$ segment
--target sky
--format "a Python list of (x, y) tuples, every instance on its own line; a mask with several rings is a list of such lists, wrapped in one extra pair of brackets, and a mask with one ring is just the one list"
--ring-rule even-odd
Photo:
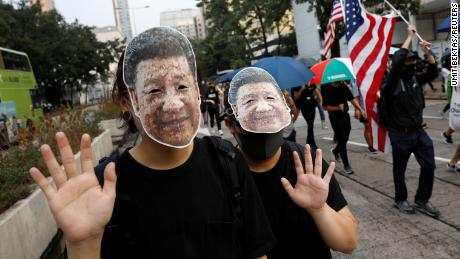
[[(67, 22), (73, 22), (78, 18), (78, 22), (85, 25), (101, 27), (110, 25), (115, 26), (114, 14), (112, 0), (54, 0), (56, 8), (65, 18)], [(137, 34), (152, 27), (159, 26), (160, 20), (160, 12), (170, 10), (188, 8), (196, 8), (197, 1), (193, 0), (128, 0), (128, 4), (130, 8), (149, 6), (149, 8), (145, 8), (130, 10), (131, 23), (134, 31), (134, 20), (135, 20)]]

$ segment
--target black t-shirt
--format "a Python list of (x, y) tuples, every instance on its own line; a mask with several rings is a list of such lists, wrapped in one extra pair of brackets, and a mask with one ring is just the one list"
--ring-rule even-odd
[(208, 107), (215, 108), (220, 104), (219, 96), (217, 91), (216, 90), (212, 92), (210, 91), (208, 91), (206, 95), (206, 99), (213, 100), (214, 102), (214, 104), (207, 102)]
[[(291, 151), (287, 143), (282, 144), (282, 152), (279, 161), (273, 169), (263, 173), (252, 173), (262, 199), (274, 233), (277, 240), (276, 246), (272, 249), (268, 255), (269, 259), (302, 258), (331, 258), (330, 248), (324, 243), (312, 218), (305, 210), (297, 206), (290, 198), (284, 189), (281, 184), (281, 177), (286, 177), (294, 187), (297, 179)], [(333, 176), (330, 183), (327, 204), (333, 209), (338, 211), (345, 207), (347, 203), (341, 192), (340, 186)], [(326, 173), (328, 165), (323, 161), (323, 175)]]
[(117, 184), (116, 190), (117, 194), (112, 220), (118, 223), (118, 229), (111, 229), (111, 221), (106, 227), (102, 248), (102, 258), (250, 258), (264, 255), (274, 246), (275, 240), (255, 185), (246, 165), (239, 153), (235, 159), (240, 177), (242, 199), (241, 204), (242, 213), (236, 221), (231, 204), (231, 196), (227, 182), (221, 179), (220, 167), (214, 148), (203, 140), (196, 138), (191, 156), (185, 163), (174, 169), (168, 170), (154, 170), (140, 164), (126, 150), (116, 162)]
[(316, 88), (316, 86), (314, 85), (312, 86), (306, 86), (303, 90), (300, 96), (295, 102), (296, 106), (300, 109), (309, 107), (314, 106), (316, 106), (316, 102), (317, 103), (314, 95)]
[[(344, 112), (348, 112), (348, 101), (350, 101), (354, 98), (350, 90), (345, 84), (341, 84), (337, 87), (335, 87), (330, 84), (326, 84), (321, 87), (321, 92), (323, 99), (323, 106), (337, 106), (341, 104), (344, 104)], [(334, 112), (329, 112), (330, 117), (332, 115), (340, 114), (343, 112), (339, 111), (332, 111)]]

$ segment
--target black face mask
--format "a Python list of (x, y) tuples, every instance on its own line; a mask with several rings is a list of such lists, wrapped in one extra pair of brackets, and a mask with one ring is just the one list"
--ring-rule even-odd
[(282, 131), (275, 133), (245, 133), (243, 134), (239, 133), (235, 133), (235, 138), (237, 142), (246, 155), (253, 160), (257, 161), (266, 160), (274, 155), (284, 142)]
[(415, 65), (403, 65), (400, 72), (401, 78), (408, 79), (413, 77), (415, 73)]

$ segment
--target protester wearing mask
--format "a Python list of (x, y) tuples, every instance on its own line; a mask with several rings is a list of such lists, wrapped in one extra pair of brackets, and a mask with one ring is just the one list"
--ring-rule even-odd
[(65, 170), (61, 169), (48, 145), (41, 146), (41, 151), (49, 171), (57, 186), (55, 190), (37, 168), (31, 168), (31, 175), (45, 193), (52, 213), (60, 229), (64, 232), (69, 258), (161, 258), (264, 258), (275, 242), (257, 190), (242, 157), (236, 150), (232, 151), (234, 162), (228, 164), (239, 176), (240, 211), (236, 213), (228, 182), (221, 173), (226, 170), (218, 161), (220, 151), (206, 141), (195, 137), (199, 125), (200, 103), (193, 50), (186, 37), (172, 28), (159, 27), (145, 31), (134, 38), (127, 46), (124, 58), (120, 59), (114, 87), (114, 95), (123, 113), (123, 118), (130, 124), (136, 125), (141, 135), (140, 143), (124, 152), (105, 167), (103, 181), (95, 176), (91, 159), (91, 140), (87, 134), (82, 137), (81, 146), (82, 174), (78, 175), (72, 151), (64, 134), (59, 132), (56, 136)]
[[(429, 201), (432, 193), (435, 167), (433, 142), (423, 128), (423, 110), (425, 105), (422, 87), (416, 83), (415, 72), (416, 55), (408, 49), (416, 30), (415, 26), (410, 25), (408, 28), (408, 35), (400, 50), (395, 53), (392, 60), (392, 66), (387, 81), (386, 85), (382, 93), (387, 102), (387, 124), (389, 131), (389, 137), (392, 145), (393, 167), (393, 173), (395, 188), (395, 201), (394, 206), (404, 213), (411, 214), (415, 213), (413, 206), (407, 202), (407, 190), (405, 182), (405, 172), (410, 155), (413, 153), (421, 167), (419, 183), (415, 198), (415, 208), (433, 217), (438, 217), (440, 213)], [(430, 65), (435, 64), (435, 60), (429, 50), (430, 43), (426, 42), (421, 42), (421, 49), (427, 54), (427, 60)]]
[[(329, 166), (322, 158), (321, 150), (314, 151), (315, 161), (313, 165), (309, 145), (304, 148), (296, 143), (283, 140), (281, 133), (284, 125), (289, 124), (289, 110), (282, 93), (274, 79), (264, 70), (257, 68), (247, 68), (240, 71), (232, 80), (229, 91), (229, 103), (225, 120), (226, 125), (234, 136), (256, 182), (273, 230), (277, 239), (277, 244), (268, 255), (269, 259), (286, 258), (331, 258), (330, 249), (350, 253), (355, 249), (357, 242), (357, 223), (347, 206), (347, 203), (341, 192), (340, 187), (333, 175), (334, 169), (334, 162)], [(244, 118), (257, 118), (249, 124)], [(303, 157), (305, 161), (305, 169), (299, 157)], [(247, 115), (242, 117), (242, 110), (248, 111)], [(252, 109), (244, 108), (245, 104), (250, 104)], [(260, 124), (259, 119), (263, 117), (265, 123)]]

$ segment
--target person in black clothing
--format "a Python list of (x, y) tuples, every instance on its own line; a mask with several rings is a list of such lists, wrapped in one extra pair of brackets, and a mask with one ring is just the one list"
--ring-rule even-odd
[[(430, 73), (432, 70), (431, 66), (435, 65), (437, 67), (436, 63), (432, 64), (429, 63), (429, 59), (427, 54), (424, 54), (424, 59), (419, 58), (417, 53), (415, 53), (416, 55), (415, 75), (416, 81), (416, 82), (424, 89), (425, 84), (428, 84), (433, 92), (437, 92), (432, 83), (433, 78), (434, 79)], [(430, 51), (430, 55), (433, 56), (433, 55)]]
[[(221, 172), (223, 167), (216, 155), (218, 151), (213, 145), (192, 136), (190, 144), (182, 148), (165, 145), (177, 141), (169, 139), (169, 143), (161, 144), (145, 133), (146, 129), (135, 112), (138, 108), (133, 105), (132, 101), (151, 97), (162, 104), (151, 113), (172, 118), (180, 129), (183, 118), (199, 112), (198, 86), (196, 80), (196, 69), (192, 48), (186, 37), (172, 28), (160, 27), (146, 31), (134, 38), (127, 47), (125, 57), (120, 58), (114, 89), (114, 99), (120, 104), (124, 119), (136, 125), (142, 136), (140, 143), (126, 151), (105, 167), (102, 184), (94, 173), (91, 157), (91, 140), (87, 134), (83, 135), (81, 145), (82, 174), (78, 174), (73, 153), (64, 134), (59, 132), (56, 136), (65, 171), (61, 170), (49, 146), (41, 146), (42, 155), (57, 186), (56, 191), (37, 168), (30, 169), (32, 177), (45, 193), (55, 220), (65, 236), (69, 258), (162, 258), (264, 258), (274, 245), (275, 241), (259, 195), (243, 159), (236, 149), (232, 149), (233, 163), (229, 164), (238, 176), (240, 195), (239, 206), (234, 206), (232, 195)], [(148, 70), (151, 78), (141, 76), (139, 63), (152, 68), (159, 64), (165, 69), (161, 74), (157, 69)], [(129, 72), (135, 73), (133, 77), (136, 83), (134, 89), (126, 81)], [(193, 106), (182, 105), (189, 94), (196, 99)], [(136, 91), (145, 84), (149, 91)], [(125, 69), (126, 63), (137, 67)]]
[[(383, 92), (384, 97), (387, 103), (386, 110), (388, 118), (387, 122), (392, 149), (393, 163), (393, 175), (395, 187), (395, 201), (394, 206), (404, 213), (411, 214), (415, 212), (413, 206), (407, 202), (407, 190), (405, 182), (405, 172), (410, 155), (413, 153), (421, 167), (419, 183), (415, 198), (415, 207), (421, 211), (431, 216), (436, 217), (440, 214), (438, 210), (432, 206), (429, 200), (432, 193), (435, 167), (433, 142), (423, 128), (423, 111), (425, 104), (422, 87), (416, 83), (414, 74), (415, 58), (415, 54), (408, 49), (416, 30), (411, 24), (408, 28), (408, 36), (401, 48), (393, 55), (391, 71), (388, 76), (388, 80)], [(421, 45), (423, 51), (427, 54), (429, 64), (427, 73), (436, 75), (437, 71), (434, 58), (429, 51), (429, 42), (422, 42)]]
[(218, 120), (219, 115), (219, 111), (220, 101), (218, 93), (216, 90), (215, 86), (211, 85), (209, 87), (205, 96), (206, 100), (205, 101), (210, 118), (210, 125), (212, 129), (214, 126), (214, 120), (216, 120), (218, 131), (220, 135), (223, 135), (223, 131), (221, 129), (221, 123), (219, 119)]
[[(341, 192), (340, 186), (333, 175), (334, 163), (329, 166), (322, 158), (321, 150), (317, 149), (313, 154), (316, 156), (314, 165), (311, 157), (309, 144), (304, 148), (296, 143), (282, 140), (282, 134), (274, 133), (253, 133), (246, 131), (241, 127), (240, 122), (233, 114), (232, 108), (227, 105), (225, 123), (234, 136), (251, 171), (261, 196), (273, 230), (277, 239), (277, 245), (268, 253), (268, 258), (273, 259), (296, 258), (331, 258), (331, 249), (347, 253), (351, 253), (357, 245), (357, 223), (347, 206), (347, 203)], [(300, 157), (305, 153), (305, 169), (303, 166)]]
[(300, 111), (297, 108), (293, 99), (288, 93), (285, 89), (283, 93), (286, 102), (290, 110), (291, 118), (292, 119), (290, 125), (289, 125), (283, 129), (283, 138), (286, 140), (293, 141), (291, 142), (296, 142), (296, 131), (294, 127), (294, 124), (298, 117)]
[(314, 149), (318, 148), (317, 147), (314, 136), (314, 123), (316, 112), (316, 107), (318, 102), (322, 104), (322, 97), (320, 92), (316, 85), (308, 85), (308, 84), (299, 89), (295, 88), (292, 89), (294, 100), (297, 107), (298, 107), (307, 123), (308, 129), (306, 143), (310, 145)]
[(349, 162), (346, 147), (351, 129), (350, 117), (348, 113), (349, 108), (348, 105), (349, 100), (357, 111), (358, 109), (364, 118), (367, 118), (367, 114), (360, 106), (358, 100), (354, 98), (348, 86), (343, 82), (333, 82), (333, 83), (322, 85), (321, 92), (323, 99), (323, 108), (328, 111), (330, 122), (337, 141), (336, 147), (331, 150), (336, 160), (337, 161), (342, 160), (344, 167), (344, 173), (352, 174), (353, 170)]

